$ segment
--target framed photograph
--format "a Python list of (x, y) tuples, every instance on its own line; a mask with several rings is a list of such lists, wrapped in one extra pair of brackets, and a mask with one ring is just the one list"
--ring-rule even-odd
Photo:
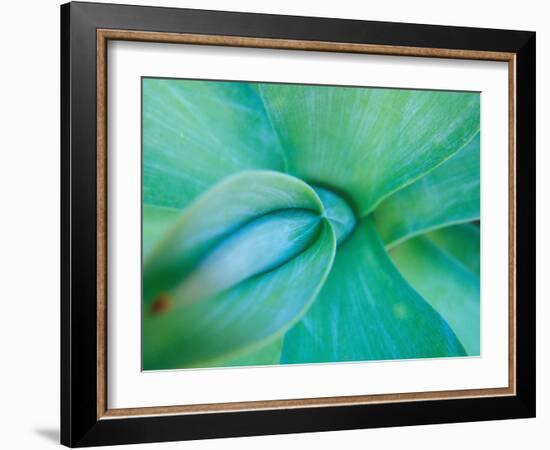
[(70, 447), (531, 417), (535, 416), (535, 32), (70, 2), (61, 7), (61, 156), (62, 244), (61, 353), (62, 357), (61, 442)]

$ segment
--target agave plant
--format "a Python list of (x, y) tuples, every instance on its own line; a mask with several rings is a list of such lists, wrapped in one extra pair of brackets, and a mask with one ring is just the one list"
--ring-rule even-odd
[(143, 369), (153, 369), (357, 361), (480, 355), (479, 263), (479, 146), (480, 106), (478, 93), (144, 78), (143, 83), (143, 320), (142, 329)]

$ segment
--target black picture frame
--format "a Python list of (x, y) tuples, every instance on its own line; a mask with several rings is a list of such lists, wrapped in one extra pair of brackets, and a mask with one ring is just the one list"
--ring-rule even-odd
[[(535, 32), (288, 16), (73, 2), (61, 6), (61, 443), (71, 447), (306, 432), (535, 417), (535, 56)], [(516, 243), (516, 332), (515, 395), (487, 397), (294, 408), (116, 418), (98, 418), (98, 380), (97, 227), (97, 86), (96, 73), (98, 29), (130, 30), (324, 42), (515, 53)]]

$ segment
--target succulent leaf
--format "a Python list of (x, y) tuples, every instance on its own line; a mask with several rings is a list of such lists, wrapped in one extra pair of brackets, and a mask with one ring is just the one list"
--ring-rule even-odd
[(143, 342), (143, 369), (148, 370), (187, 367), (204, 367), (221, 358), (230, 359), (262, 347), (277, 339), (303, 315), (315, 299), (330, 270), (335, 252), (336, 242), (332, 228), (327, 219), (322, 219), (322, 228), (318, 237), (310, 247), (278, 268), (248, 279), (232, 288), (206, 300), (170, 310), (167, 314), (143, 315), (143, 335), (148, 337)]
[(196, 197), (226, 176), (245, 170), (264, 169), (283, 171), (285, 166), (283, 154), (268, 118), (257, 90), (247, 83), (144, 78), (142, 83), (143, 171), (143, 200), (145, 204), (182, 208), (186, 206)]
[(458, 92), (143, 78), (142, 84), (143, 176), (143, 265), (142, 364), (145, 370), (201, 367), (353, 361), (479, 355), (479, 227), (468, 222), (479, 219), (479, 93)]
[(236, 356), (224, 359), (216, 360), (211, 361), (208, 365), (203, 364), (202, 367), (223, 367), (246, 366), (275, 365), (280, 363), (281, 354), (283, 342), (283, 338), (279, 337), (271, 341), (267, 344), (257, 349), (245, 352)]
[(180, 210), (173, 208), (150, 205), (144, 204), (142, 210), (142, 249), (143, 255), (147, 254), (155, 241), (167, 231), (172, 223), (176, 220), (180, 213)]
[[(445, 319), (452, 328), (470, 356), (480, 355), (480, 312), (479, 293), (480, 289), (479, 276), (471, 271), (458, 260), (425, 236), (418, 236), (392, 248), (390, 255), (403, 275), (408, 281)], [(475, 249), (469, 249), (473, 253), (468, 259), (472, 261), (475, 257)], [(447, 230), (448, 238), (457, 231)], [(479, 251), (476, 258), (479, 260)]]
[(379, 230), (385, 244), (390, 247), (408, 238), (430, 230), (458, 223), (479, 219), (480, 213), (480, 138), (478, 133), (477, 136), (451, 158), (428, 174), (410, 185), (398, 191), (383, 201), (375, 210), (375, 219)]
[(355, 214), (347, 202), (340, 196), (324, 188), (313, 186), (313, 188), (318, 195), (324, 207), (324, 215), (330, 222), (335, 232), (335, 235), (339, 244), (344, 241), (354, 228), (356, 224)]
[[(264, 215), (284, 210), (308, 211), (320, 217), (323, 212), (323, 207), (316, 193), (307, 185), (298, 179), (277, 172), (261, 171), (248, 171), (229, 177), (217, 184), (198, 198), (193, 203), (183, 210), (177, 219), (155, 244), (144, 258), (143, 277), (143, 303), (146, 311), (160, 296), (170, 293), (183, 283), (205, 258), (211, 252), (225, 240), (244, 226)], [(250, 254), (249, 259), (255, 257)], [(251, 230), (257, 232), (258, 228)]]
[(472, 224), (461, 224), (454, 226), (446, 227), (435, 230), (426, 234), (427, 237), (441, 248), (449, 253), (460, 262), (479, 277), (480, 273), (480, 230), (479, 226)]
[(285, 152), (288, 172), (309, 183), (328, 186), (345, 193), (352, 199), (354, 208), (360, 216), (368, 214), (385, 197), (422, 176), (449, 158), (471, 140), (479, 130), (480, 105), (479, 93), (426, 91), (394, 89), (270, 84), (259, 84), (264, 103)]
[(286, 363), (309, 363), (459, 356), (465, 355), (465, 350), (445, 320), (406, 282), (388, 257), (371, 218), (367, 217), (360, 222), (353, 233), (338, 249), (333, 267), (317, 299), (307, 313), (285, 336), (281, 362)]
[(289, 209), (266, 214), (250, 222), (228, 236), (217, 246), (210, 251), (172, 292), (173, 297), (180, 303), (190, 303), (213, 296), (253, 276), (272, 270), (285, 263), (306, 249), (317, 236), (321, 225), (321, 216), (305, 210)]

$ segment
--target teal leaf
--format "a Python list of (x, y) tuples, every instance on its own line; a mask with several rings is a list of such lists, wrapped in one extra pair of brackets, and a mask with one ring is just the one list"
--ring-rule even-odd
[[(248, 366), (258, 366), (279, 364), (281, 356), (283, 342), (283, 338), (279, 337), (271, 341), (267, 344), (258, 349), (246, 352), (230, 358), (213, 361), (210, 363), (209, 367), (225, 367)], [(203, 363), (202, 367), (206, 367)]]
[(142, 211), (142, 248), (144, 257), (148, 253), (150, 249), (154, 244), (164, 233), (176, 219), (181, 212), (177, 209), (144, 204)]
[(476, 225), (469, 223), (441, 228), (425, 234), (428, 238), (442, 249), (446, 251), (463, 264), (468, 269), (479, 277), (480, 273), (480, 228)]
[(442, 315), (454, 331), (469, 355), (480, 355), (480, 327), (479, 278), (450, 254), (443, 250), (424, 236), (418, 236), (399, 245), (391, 250), (391, 257), (403, 275), (416, 290)]
[(186, 206), (198, 195), (226, 176), (244, 170), (259, 169), (284, 170), (284, 158), (258, 92), (248, 83), (144, 78), (142, 82), (143, 184), (143, 200), (145, 204), (182, 208)]
[[(465, 223), (479, 217), (479, 93), (474, 93), (143, 78), (142, 84), (143, 232), (142, 366), (145, 370), (295, 363), (356, 361), (479, 355), (479, 228)], [(386, 253), (390, 247), (399, 269)]]
[(185, 278), (168, 294), (178, 303), (189, 303), (213, 296), (255, 275), (274, 269), (299, 254), (308, 247), (319, 232), (321, 216), (305, 210), (294, 209), (280, 211), (264, 215), (249, 223), (227, 237), (207, 254)]
[(339, 244), (344, 241), (351, 232), (355, 226), (356, 222), (353, 210), (343, 198), (336, 194), (326, 189), (320, 187), (312, 186), (322, 202), (324, 209), (324, 215), (329, 221), (333, 227), (337, 241)]
[[(253, 248), (253, 242), (244, 238), (239, 240), (237, 232), (244, 226), (265, 215), (289, 209), (301, 215), (295, 217), (298, 222), (294, 223), (292, 217), (279, 217), (280, 230), (286, 232), (277, 242), (275, 234), (274, 222), (247, 228), (256, 238), (271, 229), (277, 246), (290, 236), (293, 243), (285, 244), (279, 249), (273, 244), (273, 251), (257, 266), (257, 271), (265, 270), (276, 263), (276, 252), (279, 251), (289, 257), (305, 244), (314, 231), (312, 227), (319, 221), (323, 211), (323, 206), (314, 190), (298, 179), (281, 173), (265, 171), (250, 171), (231, 176), (217, 184), (184, 209), (147, 255), (143, 268), (143, 304), (147, 310), (159, 296), (174, 292), (215, 248), (225, 255), (225, 264), (232, 262), (226, 257), (246, 248), (251, 252), (241, 271), (233, 274), (232, 283), (252, 274), (250, 264), (254, 264), (254, 258), (262, 258), (268, 242), (263, 247)], [(211, 275), (223, 269), (211, 259), (210, 269), (201, 273)], [(297, 227), (308, 234), (303, 240), (299, 235), (301, 231)], [(310, 211), (309, 218), (304, 215), (304, 211)], [(227, 246), (219, 248), (223, 240)]]
[(480, 217), (480, 139), (478, 135), (460, 151), (444, 163), (431, 172), (410, 185), (398, 191), (383, 201), (375, 210), (375, 220), (383, 240), (387, 246), (395, 245), (401, 241), (429, 230), (453, 224), (471, 221)]
[(332, 269), (317, 299), (307, 313), (285, 336), (281, 363), (309, 363), (439, 357), (463, 356), (465, 351), (452, 330), (442, 317), (405, 281), (389, 258), (378, 235), (371, 218), (367, 217), (362, 220), (347, 240), (339, 247)]
[(167, 314), (144, 315), (143, 324), (143, 357), (144, 370), (190, 367), (204, 367), (221, 358), (230, 359), (261, 348), (276, 340), (304, 314), (316, 297), (330, 270), (334, 256), (336, 243), (332, 228), (327, 219), (323, 219), (320, 234), (310, 247), (278, 268), (253, 277), (209, 299), (172, 309)]
[(413, 90), (275, 84), (260, 84), (260, 89), (265, 105), (286, 155), (288, 172), (314, 185), (329, 186), (334, 190), (346, 193), (352, 201), (357, 216), (363, 216), (372, 211), (382, 199), (428, 172), (446, 160), (468, 143), (479, 130), (480, 106), (478, 93), (427, 91)]

